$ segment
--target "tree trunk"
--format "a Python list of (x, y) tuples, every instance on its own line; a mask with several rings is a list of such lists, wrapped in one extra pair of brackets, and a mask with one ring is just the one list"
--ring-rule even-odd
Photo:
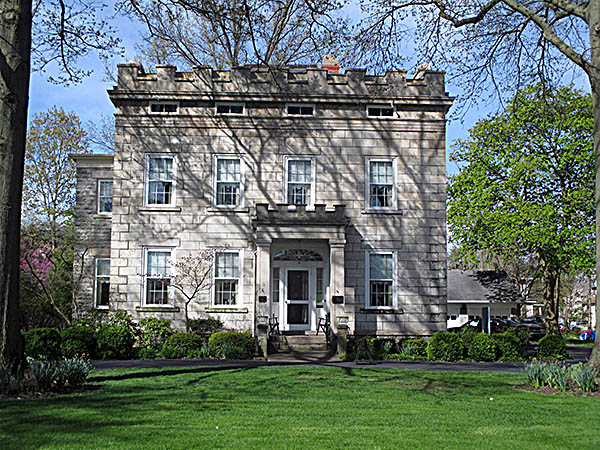
[[(600, 198), (600, 90), (600, 0), (591, 0), (587, 9), (589, 29), (590, 29), (591, 61), (591, 67), (588, 71), (592, 93), (594, 117), (594, 140), (595, 172), (596, 176), (595, 181), (596, 237), (596, 281), (600, 280)], [(590, 366), (600, 370), (600, 339), (597, 336), (589, 362)], [(600, 332), (600, 315), (596, 313), (596, 331)], [(596, 300), (596, 310), (598, 313), (597, 302)]]
[(23, 344), (20, 332), (19, 303), (20, 237), (21, 206), (29, 82), (31, 45), (31, 0), (4, 0), (0, 6), (0, 150), (0, 362), (15, 367), (23, 361)]
[(555, 334), (559, 333), (558, 321), (558, 317), (556, 313), (558, 300), (556, 291), (557, 281), (557, 272), (553, 270), (547, 265), (545, 265), (543, 271), (543, 282), (544, 286), (543, 297), (543, 320), (549, 334)]

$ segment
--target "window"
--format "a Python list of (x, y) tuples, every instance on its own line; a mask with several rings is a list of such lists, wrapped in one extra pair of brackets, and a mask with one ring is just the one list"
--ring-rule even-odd
[(389, 159), (383, 159), (367, 158), (367, 191), (366, 193), (368, 208), (375, 209), (385, 208), (389, 209), (394, 208), (396, 203), (395, 182), (395, 160)]
[(113, 204), (112, 200), (113, 194), (113, 180), (98, 180), (98, 213), (111, 213)]
[(168, 156), (152, 155), (148, 157), (147, 170), (146, 200), (148, 205), (175, 205), (175, 161), (173, 156)]
[(287, 157), (285, 163), (285, 190), (284, 195), (288, 205), (313, 205), (315, 202), (315, 162), (314, 158), (297, 158)]
[(242, 205), (243, 181), (243, 166), (241, 158), (234, 156), (217, 156), (214, 157), (214, 172), (215, 172), (213, 189), (214, 193), (214, 205), (218, 207), (234, 207)]
[(158, 249), (145, 249), (145, 293), (144, 297), (145, 301), (145, 305), (168, 305), (171, 298), (171, 291), (170, 278), (173, 271), (174, 260), (173, 249), (156, 248)]
[(368, 105), (367, 108), (367, 117), (394, 117), (394, 109), (392, 105)]
[(323, 272), (323, 268), (319, 267), (316, 270), (316, 307), (323, 307), (324, 297), (324, 285)]
[(150, 113), (157, 114), (163, 113), (170, 114), (177, 113), (179, 104), (175, 102), (151, 102), (150, 105)]
[(287, 104), (286, 107), (287, 115), (302, 116), (314, 116), (314, 105), (304, 104)]
[(110, 259), (106, 258), (98, 258), (95, 262), (95, 306), (99, 309), (109, 309), (110, 278)]
[(368, 277), (366, 287), (367, 307), (374, 308), (391, 308), (395, 306), (395, 286), (394, 277), (395, 269), (394, 252), (372, 252), (368, 251), (366, 261), (366, 273)]
[(279, 302), (280, 294), (280, 289), (279, 285), (280, 281), (280, 268), (275, 266), (272, 270), (272, 299), (273, 303), (277, 303)]
[(244, 105), (241, 103), (216, 103), (216, 114), (223, 115), (242, 115), (244, 111)]
[(241, 251), (237, 250), (231, 251), (225, 251), (217, 252), (215, 256), (214, 285), (214, 306), (234, 306), (239, 303), (240, 293), (241, 275), (242, 271), (241, 266)]

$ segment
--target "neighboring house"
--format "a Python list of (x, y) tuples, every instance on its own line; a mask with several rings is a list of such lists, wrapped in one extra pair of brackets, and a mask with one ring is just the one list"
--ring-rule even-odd
[(448, 327), (457, 327), (472, 319), (482, 317), (482, 307), (490, 307), (490, 318), (510, 318), (518, 315), (518, 307), (524, 301), (516, 287), (505, 271), (448, 270)]
[(182, 306), (170, 282), (177, 260), (214, 247), (215, 253), (211, 290), (190, 306), (190, 317), (217, 317), (229, 328), (265, 335), (267, 319), (277, 316), (282, 331), (310, 332), (316, 330), (318, 320), (329, 315), (334, 334), (340, 326), (357, 335), (429, 335), (446, 327), (446, 219), (445, 115), (453, 100), (444, 91), (444, 73), (422, 69), (410, 80), (403, 71), (391, 71), (382, 76), (368, 76), (364, 70), (348, 70), (344, 73), (315, 67), (270, 69), (243, 67), (224, 72), (201, 66), (191, 73), (179, 73), (174, 66), (157, 66), (157, 74), (145, 73), (140, 63), (118, 65), (118, 85), (108, 92), (116, 108), (116, 142), (115, 155), (75, 155), (78, 169), (76, 225), (80, 234), (76, 254), (82, 254), (84, 279), (76, 296), (81, 310), (119, 309), (128, 311), (135, 319), (153, 316), (172, 320), (176, 328), (184, 328)]

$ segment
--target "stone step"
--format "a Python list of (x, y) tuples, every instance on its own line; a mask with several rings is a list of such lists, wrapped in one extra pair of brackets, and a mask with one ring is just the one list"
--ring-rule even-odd
[(310, 363), (339, 362), (341, 361), (334, 351), (308, 351), (304, 352), (296, 351), (289, 351), (287, 352), (281, 352), (268, 355), (268, 361), (277, 362), (296, 363)]
[(315, 351), (328, 351), (329, 347), (325, 335), (280, 335), (272, 339), (273, 347), (278, 351), (296, 351), (300, 352)]

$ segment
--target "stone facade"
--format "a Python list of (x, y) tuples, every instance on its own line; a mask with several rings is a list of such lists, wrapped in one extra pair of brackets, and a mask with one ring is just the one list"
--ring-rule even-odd
[[(146, 74), (138, 63), (119, 65), (118, 85), (108, 92), (116, 108), (116, 145), (114, 158), (103, 156), (78, 157), (77, 225), (81, 234), (78, 251), (86, 250), (86, 274), (93, 275), (94, 258), (110, 255), (110, 309), (125, 309), (137, 319), (150, 316), (169, 318), (180, 328), (184, 327), (181, 301), (170, 287), (167, 305), (148, 302), (149, 267), (163, 248), (176, 261), (209, 248), (226, 249), (235, 255), (234, 266), (241, 271), (233, 289), (229, 281), (203, 293), (190, 307), (190, 317), (218, 317), (230, 328), (262, 333), (269, 317), (277, 316), (283, 328), (302, 331), (315, 330), (318, 320), (329, 314), (334, 332), (341, 326), (356, 335), (429, 335), (446, 326), (446, 220), (445, 115), (452, 101), (444, 91), (444, 73), (424, 70), (410, 79), (400, 70), (370, 77), (362, 70), (347, 70), (343, 75), (316, 68), (271, 70), (246, 68), (221, 71), (198, 67), (193, 73), (177, 73), (174, 66), (158, 66), (156, 74)], [(113, 208), (109, 219), (96, 213), (97, 180), (113, 174)], [(217, 165), (229, 158), (235, 161), (233, 197), (226, 183), (218, 187)], [(156, 200), (150, 173), (161, 157), (169, 167), (155, 177), (169, 179), (157, 184), (170, 192)], [(93, 306), (93, 282), (83, 282), (78, 297), (83, 309)], [(229, 108), (239, 104), (242, 112)], [(226, 193), (217, 199), (219, 189)], [(225, 290), (234, 290), (233, 298)]]

